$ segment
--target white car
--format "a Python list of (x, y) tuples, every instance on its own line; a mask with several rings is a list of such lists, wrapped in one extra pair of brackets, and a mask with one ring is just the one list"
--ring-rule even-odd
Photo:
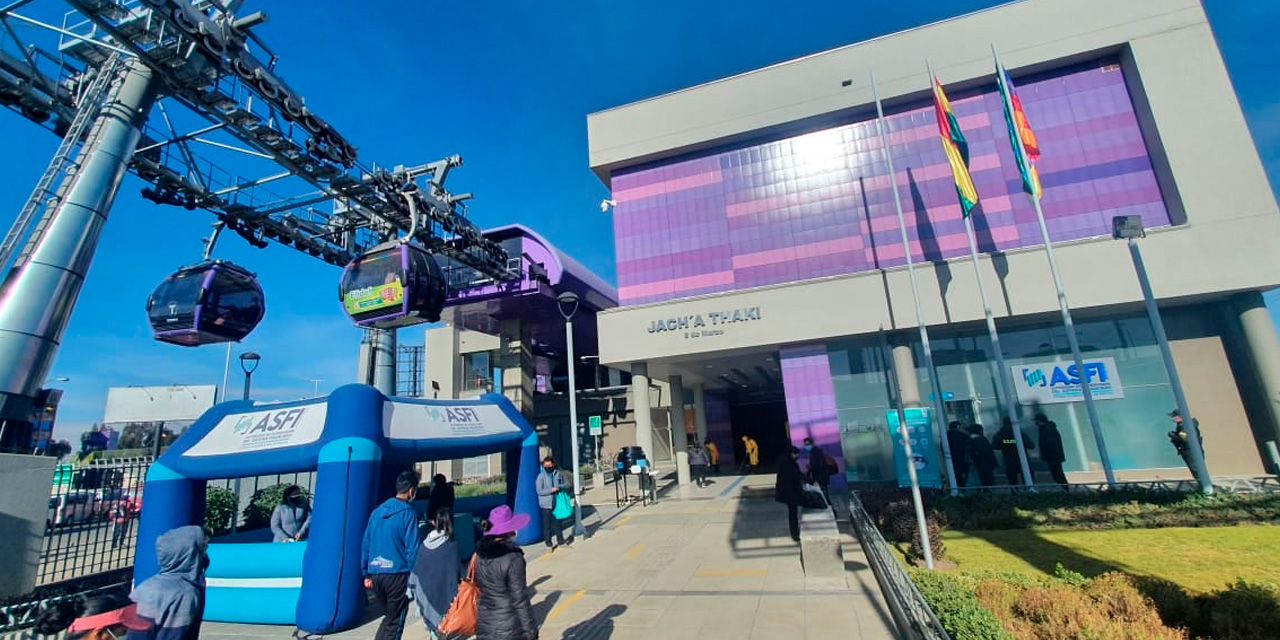
[(89, 522), (101, 518), (101, 511), (98, 507), (99, 503), (97, 496), (90, 492), (81, 491), (55, 496), (50, 498), (48, 515), (46, 524), (49, 528)]

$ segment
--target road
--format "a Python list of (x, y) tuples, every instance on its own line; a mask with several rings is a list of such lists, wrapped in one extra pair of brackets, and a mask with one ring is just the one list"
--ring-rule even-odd
[(81, 524), (58, 528), (45, 535), (37, 577), (37, 585), (41, 585), (132, 566), (137, 525), (134, 519), (126, 537), (118, 548), (112, 549), (113, 525), (108, 522)]

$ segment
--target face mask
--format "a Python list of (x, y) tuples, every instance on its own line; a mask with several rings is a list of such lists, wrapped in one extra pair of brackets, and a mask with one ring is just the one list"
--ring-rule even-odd
[(555, 470), (555, 466), (544, 466), (543, 468), (544, 472), (551, 472)]
[(806, 451), (810, 451), (813, 449), (813, 445), (804, 445), (804, 450)]

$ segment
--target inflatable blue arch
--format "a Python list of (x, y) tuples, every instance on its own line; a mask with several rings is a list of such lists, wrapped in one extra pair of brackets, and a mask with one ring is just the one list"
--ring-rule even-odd
[[(506, 501), (517, 513), (539, 514), (534, 484), (538, 467), (537, 434), (509, 401), (496, 393), (460, 401), (388, 398), (370, 386), (348, 384), (326, 398), (275, 404), (232, 401), (211, 408), (154, 463), (147, 474), (134, 575), (137, 584), (158, 572), (155, 539), (174, 527), (203, 523), (207, 480), (315, 471), (315, 496), (309, 540), (292, 544), (213, 542), (210, 547), (205, 619), (262, 624), (292, 624), (309, 634), (327, 634), (351, 628), (362, 622), (366, 603), (360, 564), (362, 538), (368, 516), (378, 504), (394, 493), (395, 474), (417, 462), (506, 453), (508, 487)], [(540, 519), (534, 516), (529, 527), (518, 534), (517, 541), (523, 544), (541, 539)]]

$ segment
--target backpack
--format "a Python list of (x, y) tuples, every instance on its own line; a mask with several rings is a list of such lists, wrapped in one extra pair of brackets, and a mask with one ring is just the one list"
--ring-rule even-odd
[(829, 453), (823, 452), (826, 464), (829, 474), (834, 475), (839, 473), (839, 466), (837, 461)]
[(448, 610), (442, 618), (439, 629), (442, 634), (466, 636), (474, 635), (478, 616), (478, 600), (481, 592), (475, 582), (476, 555), (473, 554), (466, 577), (459, 583), (458, 591)]

